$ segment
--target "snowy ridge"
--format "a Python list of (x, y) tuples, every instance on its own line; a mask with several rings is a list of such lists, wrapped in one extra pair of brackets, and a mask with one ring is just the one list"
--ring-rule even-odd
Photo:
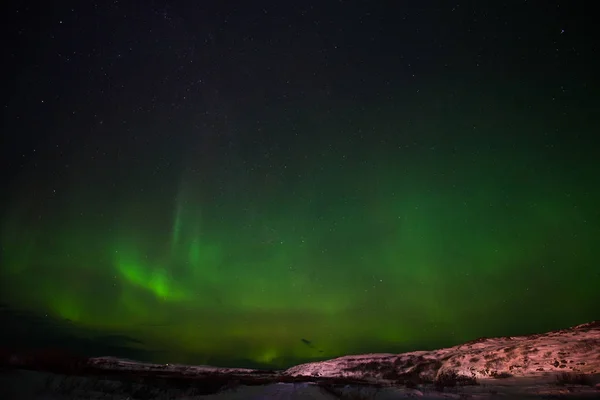
[(567, 329), (541, 334), (526, 336), (491, 338), (483, 338), (453, 347), (431, 351), (419, 351), (400, 354), (368, 354), (356, 356), (346, 356), (330, 360), (299, 365), (289, 369), (284, 373), (293, 376), (345, 377), (358, 379), (395, 381), (405, 379), (415, 379), (419, 381), (434, 381), (444, 374), (448, 374), (477, 379), (544, 376), (550, 373), (554, 376), (564, 372), (589, 375), (600, 374), (600, 322), (592, 322)]
[(205, 398), (228, 400), (258, 398), (301, 399), (310, 398), (323, 400), (339, 398), (400, 399), (415, 397), (430, 399), (470, 398), (484, 400), (497, 399), (496, 395), (512, 398), (546, 398), (600, 399), (600, 321), (548, 333), (514, 337), (482, 338), (453, 347), (429, 351), (418, 351), (400, 354), (365, 354), (340, 357), (335, 359), (299, 365), (284, 371), (270, 371), (236, 368), (148, 363), (111, 357), (83, 358), (58, 349), (38, 349), (18, 352), (9, 348), (0, 349), (0, 366), (11, 372), (0, 376), (0, 398), (44, 398), (69, 399), (112, 398), (122, 400), (134, 398), (181, 398), (196, 399)]
[(132, 371), (165, 372), (187, 374), (215, 373), (228, 374), (244, 374), (255, 373), (256, 370), (243, 368), (224, 368), (201, 365), (165, 364), (146, 363), (112, 357), (97, 357), (88, 359), (88, 365), (93, 366), (97, 368), (111, 370)]

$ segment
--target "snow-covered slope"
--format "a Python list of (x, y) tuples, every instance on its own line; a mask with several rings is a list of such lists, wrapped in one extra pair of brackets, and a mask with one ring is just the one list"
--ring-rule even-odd
[(587, 374), (585, 375), (600, 374), (600, 322), (595, 322), (557, 331), (527, 336), (492, 338), (483, 338), (454, 347), (430, 351), (419, 351), (401, 354), (368, 354), (356, 356), (347, 356), (325, 361), (299, 365), (286, 370), (285, 374), (297, 376), (343, 377), (374, 380), (428, 382), (433, 382), (445, 376), (474, 379), (546, 376), (552, 376), (555, 380), (558, 373)]
[[(196, 375), (209, 373), (232, 374), (247, 374), (256, 373), (257, 370), (242, 368), (224, 368), (202, 365), (166, 364), (144, 363), (132, 360), (122, 359), (111, 357), (99, 357), (88, 359), (88, 365), (99, 369), (115, 371), (139, 371), (154, 372), (175, 373), (183, 375)], [(267, 374), (268, 371), (261, 371)]]
[(0, 398), (63, 399), (105, 398), (107, 394), (116, 399), (144, 398), (235, 399), (259, 398), (302, 399), (362, 398), (377, 399), (403, 399), (416, 396), (425, 399), (459, 398), (464, 397), (487, 399), (503, 396), (545, 399), (557, 396), (575, 399), (600, 398), (600, 321), (552, 332), (527, 336), (480, 339), (450, 348), (397, 354), (367, 354), (342, 357), (330, 360), (299, 365), (284, 371), (269, 371), (234, 368), (145, 363), (112, 357), (82, 358), (54, 349), (15, 351), (9, 348), (0, 349)]

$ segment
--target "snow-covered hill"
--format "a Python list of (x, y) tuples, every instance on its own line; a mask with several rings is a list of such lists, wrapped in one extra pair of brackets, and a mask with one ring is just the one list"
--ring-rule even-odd
[(371, 380), (433, 382), (445, 376), (454, 376), (466, 383), (470, 380), (528, 377), (551, 377), (556, 380), (557, 374), (567, 373), (577, 375), (582, 374), (589, 375), (600, 374), (600, 322), (594, 322), (557, 331), (527, 336), (492, 338), (484, 338), (453, 347), (430, 351), (419, 351), (401, 354), (367, 354), (355, 356), (346, 356), (326, 361), (299, 365), (289, 369), (284, 373), (293, 376), (346, 377)]
[(545, 399), (557, 396), (568, 398), (600, 398), (600, 321), (548, 333), (525, 336), (480, 339), (450, 348), (397, 354), (368, 354), (347, 356), (325, 361), (302, 364), (283, 371), (269, 371), (235, 368), (144, 363), (111, 357), (81, 358), (56, 350), (15, 351), (11, 349), (0, 349), (0, 398), (63, 399), (106, 398), (106, 394), (115, 399), (147, 398), (229, 399), (266, 398), (333, 399), (338, 398), (393, 399), (419, 397), (423, 399), (468, 398), (488, 399), (505, 396)]

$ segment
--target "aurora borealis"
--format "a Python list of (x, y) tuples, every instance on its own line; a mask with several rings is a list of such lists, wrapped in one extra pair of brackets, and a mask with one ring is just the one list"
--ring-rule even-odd
[(353, 2), (308, 7), (281, 5), (229, 7), (181, 2), (139, 6), (129, 2), (93, 6), (63, 5), (33, 16), (35, 7), (15, 6), (10, 58), (15, 76), (3, 110), (3, 158), (8, 166), (2, 195), (0, 301), (8, 307), (26, 311), (93, 336), (125, 335), (157, 361), (281, 367), (302, 361), (363, 352), (397, 352), (451, 345), (482, 336), (517, 335), (569, 326), (599, 318), (600, 288), (600, 164), (593, 137), (599, 132), (597, 60), (587, 38), (588, 21), (579, 10), (513, 3), (518, 10), (437, 4), (385, 7)]

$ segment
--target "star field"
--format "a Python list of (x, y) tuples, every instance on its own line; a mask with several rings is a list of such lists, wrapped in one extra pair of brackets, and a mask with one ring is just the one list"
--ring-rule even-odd
[(231, 3), (179, 1), (117, 1), (86, 4), (18, 2), (5, 10), (5, 63), (8, 67), (2, 114), (2, 154), (0, 302), (48, 325), (48, 333), (6, 334), (6, 341), (41, 344), (97, 340), (88, 353), (106, 352), (105, 337), (119, 338), (119, 348), (139, 351), (138, 357), (156, 361), (281, 367), (304, 361), (362, 352), (399, 352), (447, 346), (484, 336), (517, 335), (565, 327), (599, 318), (600, 165), (595, 137), (599, 130), (598, 48), (590, 39), (594, 23), (582, 5), (560, 2), (513, 1), (492, 5), (473, 2), (370, 2), (356, 1)]

